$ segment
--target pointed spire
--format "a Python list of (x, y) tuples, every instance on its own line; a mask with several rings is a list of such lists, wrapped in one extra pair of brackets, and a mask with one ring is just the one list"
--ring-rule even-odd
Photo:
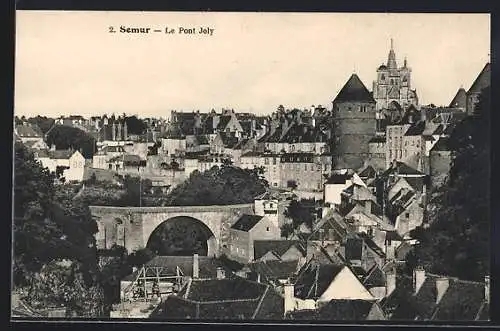
[(387, 67), (390, 69), (397, 69), (397, 66), (395, 54), (393, 47), (393, 40), (391, 37), (391, 48), (388, 56)]
[(407, 58), (405, 55), (404, 60), (404, 68), (408, 67), (407, 66)]

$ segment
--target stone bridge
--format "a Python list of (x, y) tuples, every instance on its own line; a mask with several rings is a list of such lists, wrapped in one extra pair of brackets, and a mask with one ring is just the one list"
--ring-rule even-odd
[(241, 214), (253, 214), (253, 204), (240, 204), (238, 205), (208, 206), (184, 206), (162, 207), (121, 207), (99, 206), (90, 206), (90, 210), (98, 225), (98, 233), (95, 235), (98, 249), (109, 249), (115, 244), (125, 247), (129, 253), (141, 248), (145, 248), (151, 235), (156, 228), (163, 223), (178, 217), (188, 217), (200, 223), (208, 235), (208, 256), (219, 256), (220, 248), (227, 243), (228, 230)]

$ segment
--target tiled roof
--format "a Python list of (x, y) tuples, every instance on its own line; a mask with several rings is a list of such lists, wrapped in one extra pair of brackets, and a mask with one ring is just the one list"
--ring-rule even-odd
[(410, 293), (411, 289), (409, 286), (399, 286), (393, 294), (386, 301), (385, 305), (390, 306), (395, 310), (391, 319), (398, 320), (425, 320), (448, 321), (452, 320), (459, 321), (473, 321), (481, 315), (484, 301), (484, 284), (473, 282), (460, 280), (453, 278), (449, 278), (449, 285), (440, 302), (436, 305), (436, 280), (442, 276), (432, 275), (428, 274), (420, 289), (416, 295)]
[(345, 184), (347, 180), (353, 177), (347, 174), (334, 174), (324, 183), (327, 184)]
[(381, 135), (377, 135), (373, 137), (369, 140), (368, 144), (369, 143), (385, 143), (386, 141), (386, 137)]
[(491, 67), (490, 63), (487, 63), (476, 79), (467, 92), (468, 94), (471, 93), (479, 93), (483, 90), (482, 89), (490, 85), (491, 77)]
[(418, 122), (409, 127), (405, 134), (405, 136), (418, 136), (423, 134), (425, 127), (425, 122), (421, 121), (419, 122)]
[(359, 177), (364, 178), (375, 178), (376, 176), (376, 172), (374, 168), (370, 165), (363, 170), (359, 173)]
[(450, 138), (446, 137), (440, 137), (438, 141), (435, 144), (430, 151), (432, 152), (435, 151), (452, 151), (450, 144)]
[(415, 169), (400, 161), (396, 161), (392, 166), (392, 167), (385, 171), (384, 174), (396, 174), (402, 176), (415, 175), (424, 176), (425, 174)]
[(352, 74), (349, 79), (340, 91), (332, 103), (350, 102), (354, 101), (355, 102), (366, 102), (375, 103), (375, 101), (370, 93), (360, 79), (356, 74)]
[(267, 281), (276, 281), (276, 280), (292, 278), (298, 270), (298, 259), (293, 261), (270, 261), (256, 262), (248, 264), (247, 266), (254, 275), (258, 274), (262, 277)]
[(76, 152), (73, 150), (57, 150), (53, 151), (49, 151), (48, 153), (50, 158), (53, 159), (68, 159)]
[(327, 264), (318, 264), (309, 262), (305, 265), (299, 273), (299, 275), (295, 284), (295, 297), (302, 299), (316, 299), (320, 297), (344, 267), (343, 265)]
[(248, 231), (252, 229), (263, 217), (264, 216), (252, 215), (244, 214), (230, 227), (233, 229), (243, 231)]
[(466, 92), (464, 88), (460, 88), (450, 103), (449, 107), (464, 108), (466, 107), (466, 98), (467, 100)]
[(33, 137), (33, 138), (37, 137), (39, 138), (43, 137), (43, 135), (41, 130), (38, 126), (33, 124), (28, 124), (30, 125), (20, 125), (16, 126), (16, 130), (19, 137), (26, 138)]
[(318, 309), (304, 310), (291, 312), (288, 316), (289, 319), (296, 320), (312, 320), (335, 321), (361, 321), (366, 320), (373, 307), (376, 303), (372, 301), (360, 300), (333, 300)]
[[(246, 280), (215, 280), (208, 283), (204, 281), (195, 286), (200, 287), (198, 292), (207, 300), (199, 301), (187, 299), (176, 296), (169, 296), (164, 303), (160, 312), (156, 314), (155, 319), (195, 319), (206, 320), (221, 319), (232, 320), (251, 319), (276, 320), (282, 318), (284, 305), (283, 298), (267, 285), (253, 282)], [(227, 297), (227, 293), (233, 293), (229, 296), (236, 299), (226, 299), (220, 295)], [(198, 282), (194, 281), (191, 286)], [(188, 292), (188, 297), (192, 296)], [(256, 298), (249, 298), (253, 296)]]
[(297, 240), (254, 240), (254, 259), (258, 259), (265, 255), (265, 254), (269, 252), (273, 252), (277, 254), (280, 257), (285, 253), (293, 246), (302, 251), (304, 251), (303, 246), (301, 242)]
[(254, 282), (250, 282), (244, 279), (237, 277), (230, 279), (220, 279), (200, 280), (196, 280), (192, 282), (189, 290), (185, 298), (189, 300), (202, 302), (209, 301), (243, 300), (248, 299), (258, 299), (262, 292), (264, 285)]
[(298, 143), (302, 142), (306, 143), (323, 142), (327, 142), (327, 135), (317, 128), (312, 127), (306, 124), (292, 124), (290, 128), (286, 132), (284, 136), (280, 140), (280, 142), (293, 143)]
[(219, 135), (222, 141), (223, 145), (227, 148), (232, 148), (237, 145), (239, 141), (238, 138), (232, 135), (225, 132), (219, 132)]
[(230, 121), (232, 117), (229, 115), (219, 116), (219, 122), (217, 126), (218, 131), (219, 130), (223, 130), (225, 129), (227, 125)]
[(386, 285), (386, 277), (384, 272), (376, 265), (375, 265), (364, 280), (363, 281), (363, 285), (368, 289), (375, 287), (382, 287)]

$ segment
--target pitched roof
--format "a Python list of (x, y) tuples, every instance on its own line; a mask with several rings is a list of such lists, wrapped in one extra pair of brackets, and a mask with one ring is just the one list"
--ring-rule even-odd
[(43, 137), (42, 131), (41, 130), (37, 125), (31, 124), (27, 124), (25, 125), (20, 125), (16, 126), (17, 135), (22, 138), (33, 138), (37, 137), (39, 138)]
[(306, 124), (292, 124), (285, 134), (281, 137), (280, 142), (293, 143), (297, 143), (304, 142), (302, 143), (327, 142), (327, 135), (320, 130), (320, 129), (316, 127), (312, 127)]
[(252, 229), (263, 217), (263, 216), (256, 215), (252, 215), (244, 214), (230, 227), (233, 229), (243, 231), (248, 231)]
[(362, 178), (375, 178), (377, 173), (375, 169), (370, 165), (369, 165), (359, 173), (359, 177)]
[(303, 246), (301, 242), (297, 240), (254, 240), (254, 259), (258, 259), (264, 256), (267, 252), (272, 252), (276, 253), (276, 255), (280, 257), (290, 249), (293, 245), (303, 252), (304, 250)]
[(385, 136), (377, 135), (373, 137), (367, 142), (370, 143), (384, 143), (386, 142), (386, 138)]
[(430, 152), (437, 151), (452, 151), (450, 144), (450, 140), (451, 141), (449, 137), (440, 137), (439, 139), (434, 145), (431, 149)]
[(73, 150), (56, 150), (54, 151), (49, 151), (48, 154), (51, 159), (68, 159), (76, 152)]
[(484, 306), (484, 284), (468, 281), (461, 280), (454, 278), (449, 278), (449, 285), (440, 302), (436, 305), (436, 280), (442, 276), (427, 274), (425, 280), (417, 294), (413, 295), (409, 286), (398, 287), (388, 299), (386, 304), (395, 309), (391, 319), (400, 320), (431, 320), (448, 321), (452, 320), (473, 321), (483, 313), (481, 311)]
[(337, 95), (333, 102), (333, 103), (350, 102), (354, 101), (355, 102), (366, 102), (375, 103), (375, 101), (370, 93), (360, 79), (357, 74), (352, 74), (346, 83)]
[(386, 285), (386, 277), (384, 272), (376, 265), (375, 265), (363, 281), (363, 285), (368, 289), (375, 287), (382, 287)]
[(302, 299), (318, 299), (326, 290), (335, 278), (345, 266), (332, 264), (316, 264), (312, 260), (304, 266), (299, 273), (295, 286), (295, 297)]
[(466, 107), (466, 100), (467, 98), (465, 89), (461, 87), (457, 92), (456, 94), (450, 103), (449, 107), (464, 108)]
[(189, 290), (186, 294), (185, 299), (202, 302), (209, 301), (241, 300), (250, 299), (258, 299), (261, 294), (262, 296), (262, 291), (265, 286), (256, 282), (250, 282), (242, 278), (236, 277), (231, 279), (219, 279), (195, 280), (192, 282)]
[(203, 295), (203, 300), (197, 301), (189, 298), (194, 296), (188, 292), (188, 298), (176, 296), (170, 296), (166, 299), (160, 312), (154, 318), (183, 319), (268, 319), (274, 320), (282, 318), (284, 305), (283, 298), (267, 285), (240, 279), (225, 280), (203, 281), (194, 281), (191, 285), (197, 287), (196, 294)]
[(347, 174), (332, 174), (325, 183), (326, 184), (344, 184), (348, 181), (347, 180), (353, 177)]
[(487, 63), (478, 76), (467, 92), (467, 94), (472, 93), (481, 93), (482, 89), (490, 85), (491, 77), (491, 67), (490, 63)]
[(293, 261), (268, 261), (256, 262), (248, 264), (247, 266), (253, 274), (258, 274), (262, 277), (267, 281), (276, 281), (276, 280), (292, 278), (298, 270), (298, 259)]
[(232, 117), (230, 116), (232, 115), (224, 115), (219, 117), (219, 122), (217, 126), (217, 129), (221, 130), (225, 129), (227, 125), (230, 121)]
[(303, 310), (295, 311), (288, 314), (287, 318), (294, 320), (306, 320), (345, 321), (359, 321), (366, 320), (374, 305), (378, 305), (376, 302), (363, 300), (333, 300), (318, 309)]
[(425, 174), (415, 169), (400, 161), (396, 161), (392, 166), (392, 167), (388, 169), (383, 173), (386, 174), (394, 174), (402, 176), (410, 176), (415, 175), (424, 176)]
[(420, 122), (415, 123), (409, 127), (405, 134), (405, 136), (417, 136), (422, 135), (425, 129), (425, 124), (427, 124), (423, 121), (418, 121)]

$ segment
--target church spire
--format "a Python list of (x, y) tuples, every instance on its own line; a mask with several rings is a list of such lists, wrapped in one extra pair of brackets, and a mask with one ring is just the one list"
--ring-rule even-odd
[(391, 46), (390, 51), (388, 56), (387, 67), (390, 69), (397, 69), (397, 66), (395, 54), (393, 47), (393, 40), (391, 37), (390, 42), (391, 40)]

